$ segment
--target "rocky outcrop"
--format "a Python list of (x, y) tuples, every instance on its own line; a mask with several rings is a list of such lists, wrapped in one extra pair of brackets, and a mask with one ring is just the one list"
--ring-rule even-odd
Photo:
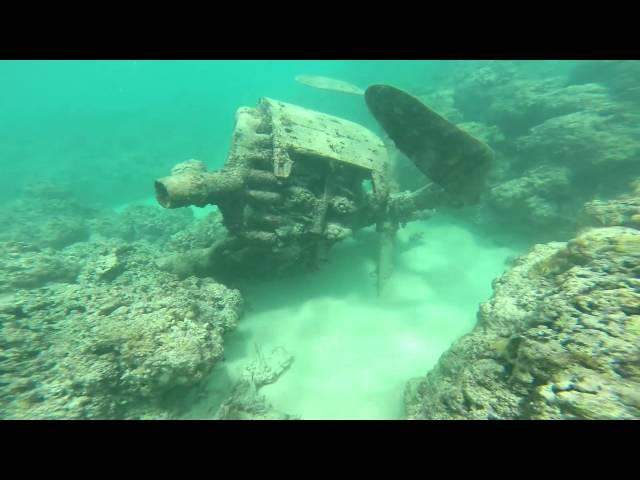
[(513, 268), (494, 283), (494, 296), (480, 307), (477, 326), (452, 346), (440, 359), (436, 367), (423, 378), (410, 380), (405, 391), (407, 414), (410, 419), (633, 419), (640, 415), (640, 230), (623, 227), (588, 229), (569, 242), (538, 245), (516, 262)]
[(574, 226), (571, 212), (577, 208), (569, 190), (570, 180), (570, 172), (569, 168), (550, 165), (541, 165), (526, 171), (522, 176), (495, 185), (486, 193), (485, 202), (479, 210), (481, 214), (486, 215), (485, 222), (492, 225), (499, 225), (505, 229), (515, 230), (523, 216), (527, 221), (527, 228), (535, 228), (542, 230), (553, 226), (553, 233), (571, 231)]
[(8, 292), (24, 288), (36, 288), (51, 282), (58, 283), (73, 283), (80, 269), (79, 261), (66, 257), (60, 257), (53, 249), (41, 249), (30, 244), (21, 242), (0, 242), (0, 272), (0, 293)]
[(463, 114), (465, 121), (477, 121), (497, 126), (509, 138), (515, 138), (526, 133), (531, 128), (553, 118), (579, 111), (603, 111), (613, 106), (606, 87), (596, 83), (587, 83), (579, 85), (567, 85), (567, 80), (562, 76), (554, 76), (541, 79), (534, 79), (521, 72), (516, 64), (508, 62), (494, 62), (471, 73), (455, 88), (454, 101), (455, 108)]
[(582, 84), (590, 82), (595, 82), (607, 86), (615, 99), (637, 105), (640, 101), (640, 87), (638, 79), (640, 78), (640, 61), (636, 60), (601, 60), (597, 61), (583, 61), (578, 64), (569, 77), (569, 81), (574, 84)]
[(189, 209), (184, 209), (167, 211), (155, 206), (136, 205), (127, 207), (120, 213), (105, 212), (90, 222), (92, 233), (109, 238), (118, 238), (130, 242), (144, 240), (153, 243), (161, 244), (168, 241), (172, 236), (189, 229), (194, 223), (193, 212)]
[[(1, 251), (0, 263), (14, 265), (13, 283), (0, 294), (0, 408), (3, 418), (155, 418), (171, 416), (174, 406), (166, 403), (172, 392), (195, 385), (205, 377), (223, 354), (223, 333), (234, 327), (242, 312), (243, 303), (240, 293), (208, 279), (178, 279), (154, 267), (153, 259), (158, 252), (146, 243), (126, 244), (113, 240), (79, 243), (58, 252), (55, 261), (45, 254), (28, 250), (17, 259), (7, 248)], [(58, 265), (74, 265), (73, 274), (64, 275)], [(44, 267), (34, 269), (34, 258)], [(16, 267), (21, 261), (27, 266), (21, 269)]]
[(90, 234), (88, 219), (95, 215), (96, 211), (81, 204), (74, 199), (69, 191), (62, 187), (51, 183), (34, 183), (24, 189), (22, 196), (0, 207), (0, 241), (27, 242), (32, 245), (42, 248), (60, 249), (77, 242), (86, 241)]
[(632, 183), (632, 192), (610, 200), (595, 200), (585, 203), (581, 219), (581, 224), (585, 226), (626, 226), (640, 229), (640, 178)]

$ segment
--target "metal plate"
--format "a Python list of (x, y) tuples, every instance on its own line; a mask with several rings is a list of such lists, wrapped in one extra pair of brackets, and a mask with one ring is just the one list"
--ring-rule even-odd
[(397, 146), (429, 178), (444, 188), (447, 193), (463, 203), (476, 203), (485, 185), (486, 178), (490, 168), (493, 154), (489, 147), (434, 112), (416, 98), (397, 88), (385, 85), (375, 85), (368, 88), (365, 93), (365, 100), (370, 111)]
[(343, 119), (276, 100), (263, 98), (259, 108), (267, 110), (271, 118), (276, 175), (287, 177), (290, 171), (291, 157), (292, 152), (303, 156), (320, 157), (348, 164), (363, 169), (382, 172), (388, 161), (385, 145), (379, 137), (361, 125)]

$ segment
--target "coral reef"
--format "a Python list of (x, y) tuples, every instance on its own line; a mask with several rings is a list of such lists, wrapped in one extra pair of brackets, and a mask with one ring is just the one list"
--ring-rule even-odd
[[(489, 179), (491, 188), (487, 189), (481, 204), (473, 211), (461, 212), (483, 233), (498, 237), (504, 232), (509, 239), (515, 234), (524, 239), (539, 242), (570, 239), (577, 226), (577, 219), (584, 203), (599, 198), (614, 198), (625, 190), (628, 179), (640, 175), (640, 124), (634, 101), (640, 91), (636, 73), (640, 62), (582, 62), (567, 73), (534, 76), (522, 63), (501, 61), (488, 63), (459, 77), (454, 84), (422, 92), (421, 98), (436, 111), (454, 122), (463, 129), (488, 143), (496, 153), (496, 161)], [(403, 158), (396, 162), (401, 189), (415, 186), (415, 173)]]
[(585, 61), (581, 62), (574, 68), (569, 77), (569, 81), (574, 84), (581, 84), (591, 82), (595, 82), (607, 86), (615, 99), (636, 104), (640, 101), (640, 87), (639, 83), (640, 73), (640, 61), (634, 60), (601, 60), (599, 61)]
[(38, 247), (60, 249), (77, 242), (87, 240), (90, 234), (88, 221), (96, 212), (93, 208), (89, 208), (76, 201), (68, 190), (61, 186), (45, 182), (29, 184), (23, 189), (22, 196), (0, 207), (0, 241), (27, 242)]
[(582, 204), (581, 200), (571, 193), (571, 170), (567, 167), (542, 164), (525, 171), (522, 175), (503, 182), (498, 182), (486, 192), (483, 203), (477, 210), (476, 222), (484, 225), (486, 229), (499, 227), (501, 231), (507, 231), (511, 233), (520, 233), (524, 238), (530, 231), (535, 231), (534, 239), (549, 241), (558, 237), (570, 237), (575, 230), (575, 213)]
[(514, 63), (506, 62), (494, 62), (471, 73), (455, 88), (454, 104), (458, 111), (462, 112), (466, 121), (476, 121), (497, 126), (507, 138), (514, 138), (526, 133), (529, 129), (552, 118), (579, 111), (596, 111), (605, 110), (614, 106), (608, 96), (607, 88), (599, 84), (589, 83), (582, 85), (567, 85), (566, 79), (561, 76), (550, 77), (543, 79), (534, 79), (521, 73)]
[[(22, 183), (27, 175), (20, 165), (44, 165), (57, 158), (55, 174), (72, 178), (73, 190), (85, 199), (132, 199), (147, 188), (147, 181), (166, 169), (193, 139), (176, 135), (168, 151), (142, 149), (149, 139), (142, 130), (114, 142), (109, 138), (38, 156), (9, 143), (1, 147), (12, 183), (3, 190), (7, 201), (0, 210), (0, 419), (34, 419), (179, 418), (191, 395), (224, 356), (223, 334), (235, 327), (244, 309), (240, 292), (218, 282), (284, 276), (296, 269), (319, 268), (327, 261), (327, 249), (390, 210), (399, 224), (414, 219), (405, 212), (434, 213), (436, 193), (408, 194), (425, 186), (423, 173), (387, 139), (394, 180), (363, 173), (350, 154), (338, 154), (342, 168), (316, 168), (299, 161), (320, 130), (309, 130), (294, 159), (281, 158), (273, 176), (276, 140), (289, 139), (289, 122), (256, 121), (266, 110), (283, 108), (266, 100), (261, 110), (241, 109), (229, 164), (223, 175), (208, 170), (202, 161), (185, 162), (155, 184), (159, 202), (166, 207), (218, 203), (220, 210), (201, 220), (195, 220), (191, 209), (166, 210), (150, 206), (130, 206), (120, 213), (89, 207), (63, 185), (47, 182)], [(488, 144), (496, 155), (480, 205), (460, 212), (486, 233), (521, 237), (529, 243), (543, 242), (512, 262), (510, 270), (494, 282), (494, 296), (479, 307), (477, 326), (453, 345), (425, 377), (409, 380), (404, 393), (408, 419), (632, 419), (640, 416), (640, 179), (625, 193), (629, 179), (640, 176), (640, 61), (592, 61), (579, 63), (567, 76), (553, 69), (536, 76), (517, 62), (491, 62), (432, 88), (415, 88), (424, 103), (468, 134)], [(266, 355), (256, 345), (256, 360), (248, 366), (216, 413), (218, 419), (295, 419), (273, 408), (260, 389), (278, 380), (294, 359), (281, 347)], [(334, 124), (345, 126), (341, 119), (326, 122), (327, 138), (332, 139)], [(454, 178), (452, 184), (465, 195), (469, 188)], [(409, 238), (409, 246), (422, 242), (418, 232)], [(201, 139), (210, 139), (203, 120)], [(452, 165), (443, 163), (442, 181)], [(89, 161), (77, 162), (78, 150)], [(328, 142), (334, 154), (342, 149)], [(378, 155), (379, 140), (370, 151)], [(220, 240), (229, 235), (236, 244)], [(208, 151), (203, 144), (194, 153)]]
[(494, 283), (494, 294), (490, 301), (481, 304), (476, 327), (452, 346), (440, 359), (436, 367), (423, 378), (410, 380), (405, 391), (407, 414), (409, 419), (631, 419), (640, 417), (640, 347), (637, 340), (640, 330), (640, 231), (624, 227), (589, 229), (567, 243), (556, 242), (536, 246), (527, 254), (517, 260), (513, 268)]
[[(209, 247), (214, 239), (223, 238), (226, 233), (226, 230), (223, 224), (221, 215), (219, 211), (215, 211), (196, 222), (189, 225), (189, 228), (184, 228), (172, 235), (166, 242), (165, 247), (168, 251), (185, 252)], [(179, 210), (165, 210), (165, 215), (181, 211)]]
[[(183, 212), (156, 214), (157, 208), (132, 208), (117, 216), (102, 212), (94, 222), (85, 211), (72, 209), (73, 201), (64, 197), (59, 200), (71, 219), (79, 218), (85, 227), (97, 226), (91, 240), (77, 241), (56, 249), (43, 246), (45, 235), (33, 235), (33, 242), (6, 240), (0, 243), (0, 343), (0, 407), (2, 418), (87, 419), (106, 418), (167, 418), (176, 416), (182, 394), (209, 374), (223, 353), (222, 335), (235, 326), (243, 311), (243, 300), (239, 292), (209, 279), (179, 278), (156, 268), (155, 262), (164, 252), (172, 235), (185, 235), (194, 228), (193, 238), (201, 238), (200, 225)], [(29, 205), (27, 216), (15, 216), (4, 234), (7, 238), (23, 238), (26, 230), (43, 212)], [(2, 212), (5, 223), (12, 212)], [(28, 198), (19, 207), (34, 201)]]
[(42, 249), (26, 243), (16, 242), (0, 242), (0, 270), (2, 274), (0, 278), (0, 293), (22, 288), (35, 288), (51, 282), (69, 283), (74, 281), (79, 271), (79, 264), (76, 260), (66, 257), (62, 258), (51, 249)]
[(602, 114), (591, 111), (580, 111), (552, 118), (532, 128), (515, 142), (521, 156), (529, 163), (551, 158), (557, 164), (568, 166), (577, 173), (602, 173), (604, 169), (617, 169), (626, 163), (637, 162), (640, 157), (640, 148), (637, 141), (640, 136), (637, 116)]
[(615, 225), (626, 226), (640, 229), (640, 178), (632, 183), (632, 192), (610, 200), (594, 200), (585, 204), (580, 221), (582, 226), (611, 226)]
[(240, 294), (210, 280), (193, 278), (181, 281), (154, 268), (149, 260), (152, 253), (143, 245), (121, 245), (110, 243), (82, 243), (64, 251), (66, 256), (86, 259), (75, 283), (57, 283), (30, 290), (20, 290), (4, 294), (1, 303), (3, 357), (1, 401), (5, 418), (134, 418), (147, 408), (160, 408), (162, 398), (173, 389), (193, 385), (206, 376), (223, 353), (222, 334), (235, 326), (243, 308)]

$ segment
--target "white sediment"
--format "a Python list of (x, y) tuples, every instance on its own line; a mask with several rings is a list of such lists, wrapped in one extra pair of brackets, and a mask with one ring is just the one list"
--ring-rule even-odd
[[(265, 353), (278, 346), (283, 346), (296, 357), (293, 365), (277, 382), (261, 389), (275, 409), (307, 419), (397, 419), (404, 415), (403, 396), (404, 385), (409, 378), (423, 375), (434, 366), (440, 356), (454, 341), (474, 326), (479, 303), (491, 297), (491, 281), (505, 270), (505, 259), (516, 252), (480, 241), (465, 229), (440, 218), (428, 222), (411, 224), (399, 232), (399, 245), (396, 271), (382, 298), (376, 298), (372, 251), (354, 239), (336, 247), (327, 270), (302, 277), (273, 281), (245, 293), (253, 308), (240, 322), (237, 330), (225, 337), (225, 361), (217, 366), (211, 377), (208, 397), (191, 414), (205, 419), (215, 414), (215, 407), (226, 394), (233, 380), (254, 356), (256, 342)], [(408, 237), (419, 232), (424, 232), (423, 243), (410, 244)], [(363, 241), (373, 241), (372, 235)]]

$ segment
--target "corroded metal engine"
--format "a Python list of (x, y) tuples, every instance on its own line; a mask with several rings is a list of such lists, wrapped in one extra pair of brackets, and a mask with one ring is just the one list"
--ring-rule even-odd
[[(378, 136), (360, 125), (340, 118), (264, 97), (256, 108), (243, 107), (238, 110), (229, 154), (223, 169), (209, 172), (201, 161), (192, 160), (176, 165), (169, 176), (156, 180), (155, 187), (157, 201), (166, 208), (217, 204), (229, 235), (209, 248), (176, 260), (167, 267), (181, 273), (230, 277), (235, 273), (267, 273), (272, 275), (298, 268), (317, 268), (327, 261), (329, 251), (335, 243), (370, 225), (376, 225), (380, 238), (378, 266), (378, 285), (379, 291), (391, 273), (394, 237), (399, 225), (416, 218), (427, 216), (432, 209), (444, 203), (453, 205), (458, 199), (437, 183), (431, 183), (416, 192), (395, 193), (391, 191), (390, 169), (386, 146)], [(373, 113), (384, 126), (385, 120), (372, 108)], [(415, 162), (419, 168), (429, 157)]]

